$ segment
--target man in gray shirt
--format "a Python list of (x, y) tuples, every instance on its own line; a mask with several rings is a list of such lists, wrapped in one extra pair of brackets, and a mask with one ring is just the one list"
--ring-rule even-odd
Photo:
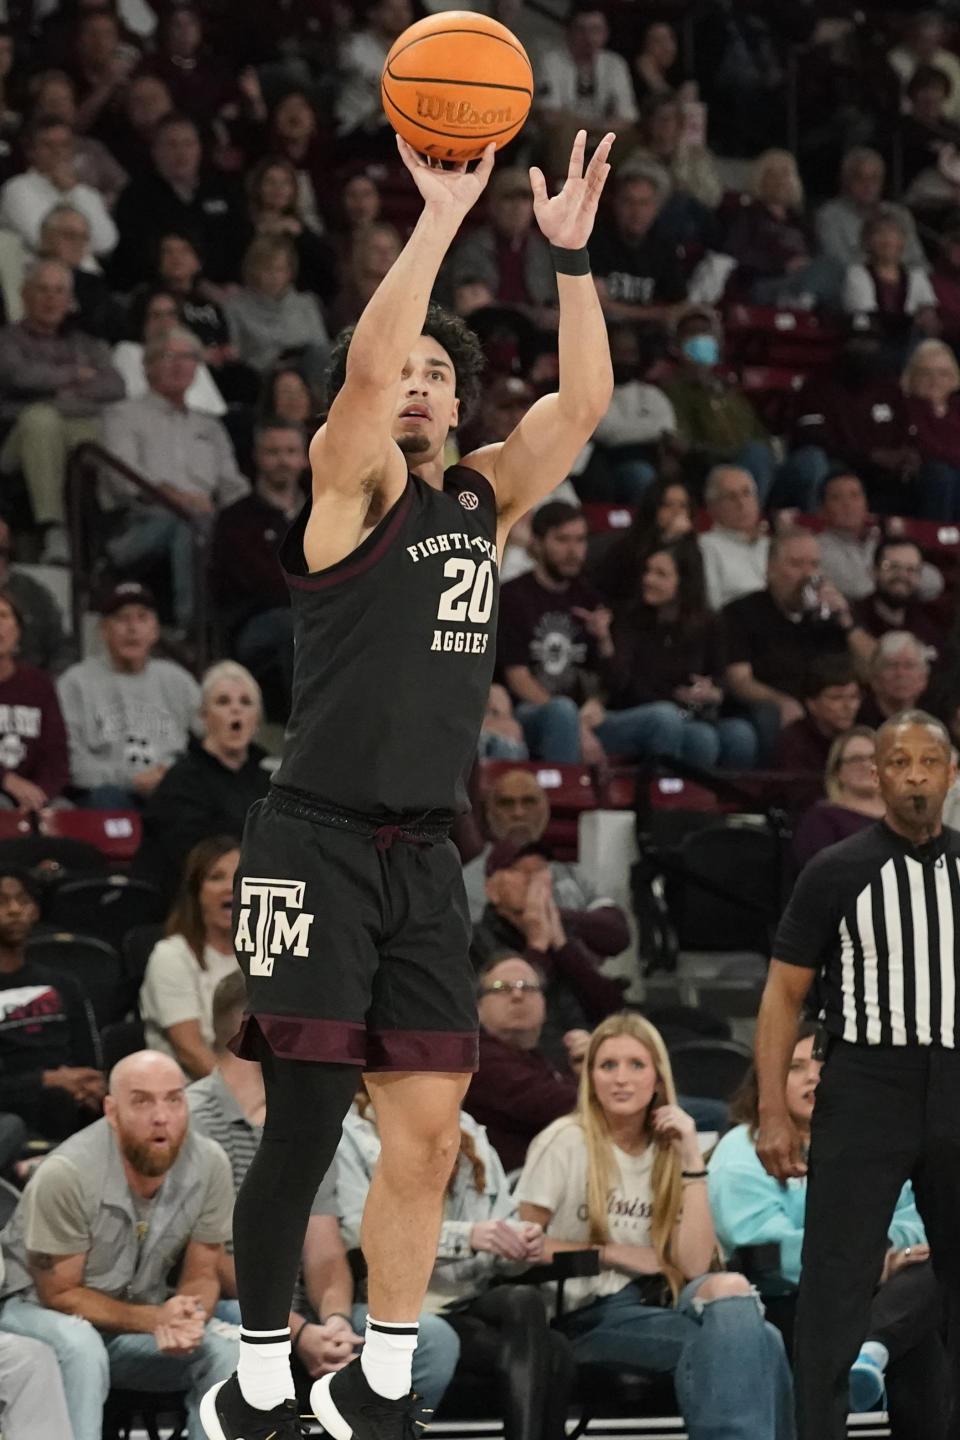
[[(103, 1406), (111, 1385), (132, 1389), (188, 1392), (188, 1437), (203, 1440), (197, 1409), (205, 1388), (230, 1375), (237, 1362), (238, 1331), (213, 1316), (220, 1294), (219, 1269), (231, 1226), (233, 1193), (229, 1164), (219, 1145), (190, 1131), (183, 1076), (175, 1061), (156, 1052), (140, 1051), (114, 1066), (103, 1119), (72, 1137), (46, 1159), (32, 1179), (2, 1237), (7, 1270), (1, 1323), (6, 1330), (41, 1340), (55, 1349), (68, 1393), (75, 1440), (101, 1440)], [(179, 1276), (175, 1289), (168, 1278), (175, 1269)]]
[(141, 492), (112, 472), (105, 475), (100, 488), (104, 505), (124, 511), (123, 529), (109, 543), (110, 558), (121, 568), (136, 566), (147, 559), (169, 557), (172, 577), (174, 613), (177, 626), (186, 627), (193, 616), (195, 579), (194, 531), (197, 525), (212, 530), (215, 513), (248, 493), (249, 485), (239, 473), (229, 436), (217, 418), (189, 409), (184, 398), (194, 380), (203, 347), (191, 331), (176, 326), (146, 343), (144, 361), (149, 393), (110, 408), (104, 418), (103, 442), (106, 449), (156, 486), (164, 496), (189, 512), (190, 520), (182, 519), (165, 506), (145, 503)]
[(74, 303), (72, 271), (59, 261), (44, 260), (29, 268), (23, 286), (24, 319), (0, 329), (0, 418), (16, 420), (0, 451), (0, 473), (9, 474), (22, 469), (36, 524), (46, 528), (43, 560), (64, 561), (67, 557), (64, 500), (65, 463), (69, 451), (82, 441), (99, 439), (101, 406), (121, 398), (125, 389), (105, 343), (75, 330), (64, 333), (63, 325)]
[(770, 537), (764, 532), (756, 485), (751, 473), (738, 466), (722, 464), (714, 467), (708, 474), (705, 487), (705, 503), (713, 521), (713, 528), (698, 537), (709, 608), (716, 611), (741, 596), (765, 588)]
[[(816, 231), (820, 249), (823, 254), (847, 267), (862, 261), (861, 233), (864, 222), (872, 217), (882, 202), (886, 170), (885, 161), (879, 152), (865, 147), (853, 147), (843, 158), (840, 179), (840, 194), (824, 204), (816, 214)], [(928, 262), (919, 241), (913, 217), (903, 205), (886, 205), (887, 209), (895, 211), (907, 239), (902, 263), (908, 267), (918, 266), (927, 269)]]
[(68, 669), (58, 682), (58, 694), (68, 735), (72, 781), (81, 803), (97, 808), (136, 808), (151, 794), (176, 757), (186, 749), (190, 725), (198, 713), (200, 692), (196, 681), (183, 667), (170, 660), (152, 658), (151, 653), (159, 634), (156, 601), (147, 587), (134, 579), (117, 584), (103, 600), (101, 608), (106, 655), (93, 655)]
[[(820, 512), (824, 527), (819, 535), (821, 574), (849, 601), (861, 600), (874, 592), (874, 554), (881, 535), (880, 527), (871, 521), (865, 489), (859, 477), (839, 466), (822, 484)], [(918, 585), (918, 598), (927, 601), (935, 600), (943, 591), (944, 579), (940, 569), (924, 561)]]

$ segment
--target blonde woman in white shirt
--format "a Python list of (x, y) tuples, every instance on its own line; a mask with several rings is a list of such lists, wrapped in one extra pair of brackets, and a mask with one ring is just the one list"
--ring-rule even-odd
[(792, 1390), (782, 1339), (763, 1319), (758, 1300), (742, 1274), (709, 1273), (718, 1253), (706, 1188), (706, 1172), (692, 1119), (678, 1105), (669, 1060), (659, 1031), (637, 1014), (608, 1017), (592, 1034), (583, 1064), (577, 1112), (552, 1124), (532, 1142), (516, 1192), (520, 1219), (540, 1223), (546, 1232), (545, 1259), (562, 1251), (596, 1250), (599, 1274), (566, 1282), (568, 1308), (560, 1323), (578, 1362), (646, 1373), (672, 1374), (690, 1440), (790, 1440), (794, 1433)]
[(217, 1062), (214, 1052), (213, 997), (218, 982), (238, 968), (234, 953), (232, 930), (232, 898), (234, 877), (239, 857), (238, 841), (233, 837), (219, 836), (198, 842), (187, 856), (180, 895), (167, 921), (165, 938), (157, 942), (149, 958), (139, 998), (140, 1013), (145, 1025), (147, 1046), (174, 1057), (191, 1080), (210, 1074)]

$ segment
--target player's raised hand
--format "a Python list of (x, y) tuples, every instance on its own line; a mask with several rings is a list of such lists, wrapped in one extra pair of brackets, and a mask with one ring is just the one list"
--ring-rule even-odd
[(491, 142), (486, 148), (476, 168), (470, 171), (465, 162), (448, 169), (442, 168), (439, 162), (419, 153), (398, 134), (397, 143), (402, 160), (410, 172), (428, 208), (436, 212), (463, 217), (476, 202), (486, 185), (493, 168), (496, 146)]
[(539, 227), (548, 242), (562, 248), (577, 249), (585, 246), (592, 232), (599, 199), (610, 170), (608, 158), (615, 136), (612, 132), (607, 133), (599, 143), (585, 171), (584, 166), (587, 132), (582, 130), (577, 133), (573, 146), (567, 176), (561, 191), (549, 198), (544, 173), (534, 166), (529, 172), (534, 198), (534, 210)]

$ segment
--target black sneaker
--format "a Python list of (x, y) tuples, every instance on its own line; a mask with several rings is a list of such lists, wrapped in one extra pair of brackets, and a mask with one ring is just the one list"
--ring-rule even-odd
[(202, 1398), (199, 1409), (199, 1419), (209, 1440), (303, 1440), (307, 1433), (302, 1423), (297, 1404), (292, 1398), (269, 1410), (263, 1410), (249, 1405), (243, 1397), (236, 1373), (231, 1378), (212, 1387)]
[(332, 1440), (385, 1440), (411, 1440), (422, 1435), (426, 1427), (424, 1422), (414, 1418), (416, 1396), (412, 1393), (398, 1400), (389, 1400), (376, 1393), (367, 1382), (360, 1361), (356, 1359), (340, 1370), (322, 1377), (313, 1384), (310, 1394), (310, 1404), (314, 1414)]

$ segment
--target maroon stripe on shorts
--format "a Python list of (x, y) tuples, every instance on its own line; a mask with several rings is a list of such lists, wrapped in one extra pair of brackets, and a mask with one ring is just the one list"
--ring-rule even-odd
[(401, 1071), (418, 1072), (475, 1072), (478, 1067), (478, 1035), (476, 1031), (462, 1032), (394, 1030), (368, 1032), (366, 1070), (370, 1072)]
[(242, 1059), (261, 1060), (264, 1043), (280, 1058), (366, 1066), (368, 1049), (366, 1030), (362, 1024), (325, 1019), (258, 1014), (245, 1016), (240, 1030), (230, 1043), (231, 1050)]

